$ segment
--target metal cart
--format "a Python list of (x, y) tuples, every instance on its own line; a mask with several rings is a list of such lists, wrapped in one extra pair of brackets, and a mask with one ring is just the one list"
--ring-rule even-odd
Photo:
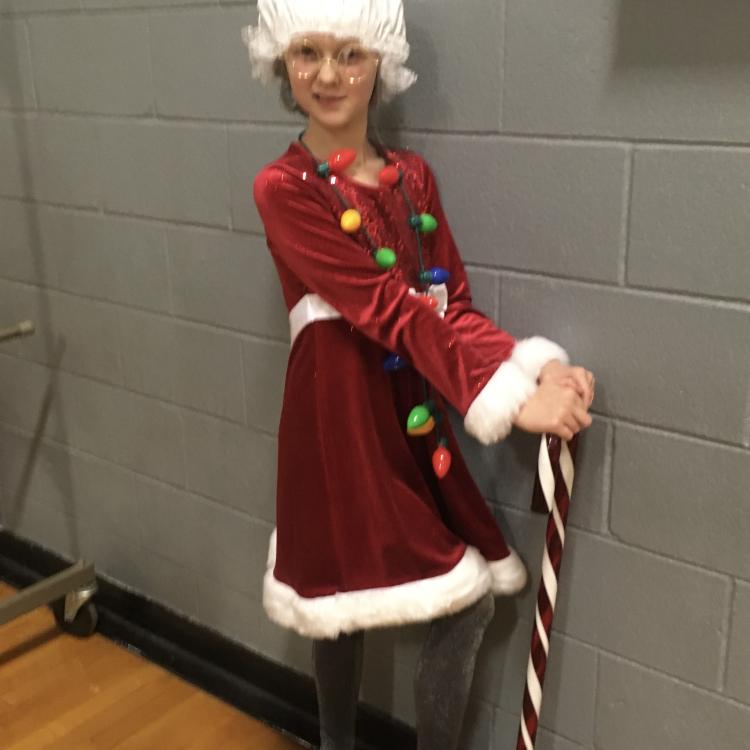
[[(0, 599), (0, 626), (39, 607), (50, 605), (59, 626), (65, 631), (80, 637), (90, 636), (94, 631), (98, 620), (97, 609), (91, 600), (97, 589), (94, 564), (80, 560), (67, 569), (23, 589), (13, 596)], [(30, 321), (24, 321), (11, 328), (0, 329), (0, 343), (5, 341), (34, 334), (34, 324)]]

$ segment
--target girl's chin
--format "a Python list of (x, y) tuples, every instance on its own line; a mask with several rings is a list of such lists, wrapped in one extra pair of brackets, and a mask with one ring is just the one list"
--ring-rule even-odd
[(348, 111), (337, 111), (335, 112), (323, 110), (316, 108), (310, 112), (321, 124), (331, 127), (341, 127), (356, 119), (356, 113)]

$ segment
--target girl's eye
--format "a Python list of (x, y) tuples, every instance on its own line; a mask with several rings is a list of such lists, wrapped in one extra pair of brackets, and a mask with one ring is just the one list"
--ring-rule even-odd
[(300, 55), (307, 60), (315, 60), (319, 57), (317, 51), (313, 48), (304, 44), (299, 50)]
[(347, 48), (341, 51), (341, 60), (347, 65), (358, 64), (364, 60), (365, 56), (364, 50), (357, 48)]

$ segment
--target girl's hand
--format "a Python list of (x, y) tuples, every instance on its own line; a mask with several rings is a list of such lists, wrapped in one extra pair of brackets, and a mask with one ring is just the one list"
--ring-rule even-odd
[(574, 388), (583, 401), (587, 409), (591, 406), (594, 398), (595, 380), (593, 373), (580, 366), (564, 366), (559, 360), (554, 359), (544, 365), (540, 372), (538, 380), (540, 384), (551, 380), (556, 383)]
[(540, 384), (535, 392), (522, 407), (513, 423), (516, 426), (528, 432), (537, 434), (552, 433), (569, 442), (581, 429), (589, 427), (592, 422), (582, 399), (574, 388), (559, 383), (552, 379), (548, 379)]

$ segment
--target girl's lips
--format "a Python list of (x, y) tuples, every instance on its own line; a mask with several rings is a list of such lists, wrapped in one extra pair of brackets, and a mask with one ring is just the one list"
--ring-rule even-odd
[(334, 106), (345, 99), (345, 96), (325, 96), (314, 94), (314, 98), (321, 104), (325, 106)]

